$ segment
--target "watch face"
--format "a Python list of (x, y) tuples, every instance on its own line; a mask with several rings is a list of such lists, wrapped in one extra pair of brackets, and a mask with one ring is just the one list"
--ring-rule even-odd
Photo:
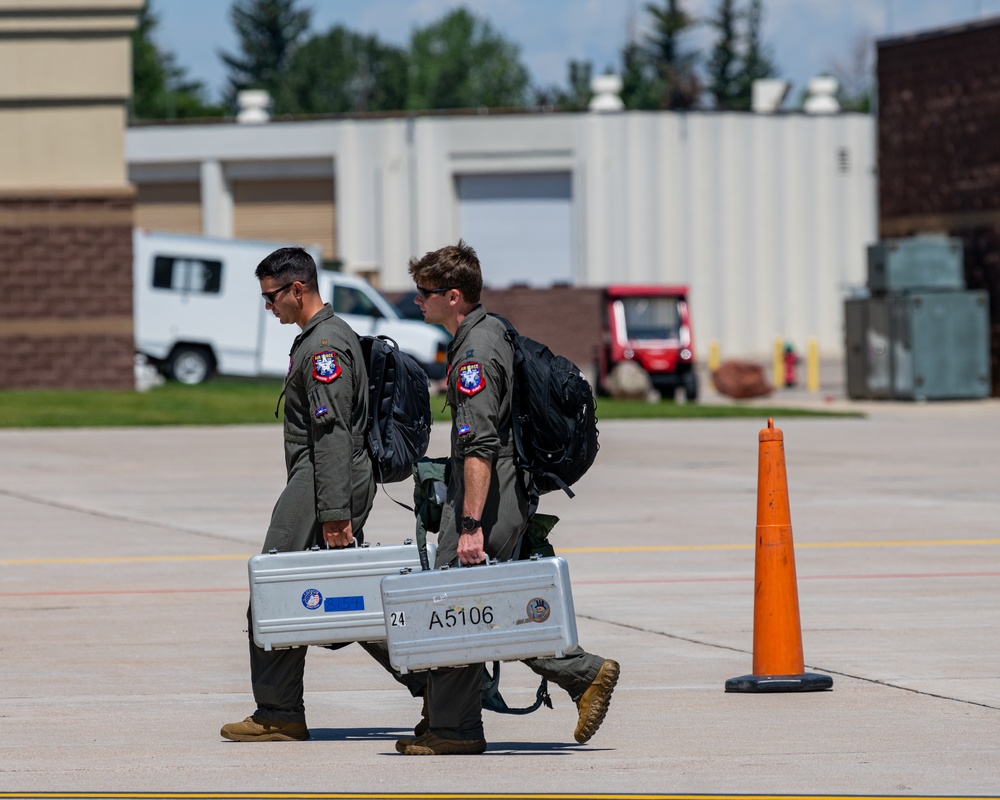
[(463, 517), (462, 525), (463, 529), (471, 531), (477, 529), (480, 525), (479, 521), (474, 518), (470, 516)]

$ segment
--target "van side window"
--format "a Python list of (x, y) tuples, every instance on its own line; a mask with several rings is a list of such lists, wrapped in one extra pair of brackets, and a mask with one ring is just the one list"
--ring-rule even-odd
[(155, 256), (154, 263), (152, 284), (155, 288), (186, 292), (219, 293), (221, 288), (222, 262), (164, 256)]
[(350, 314), (380, 318), (383, 315), (368, 296), (354, 288), (334, 286), (333, 307), (336, 314)]

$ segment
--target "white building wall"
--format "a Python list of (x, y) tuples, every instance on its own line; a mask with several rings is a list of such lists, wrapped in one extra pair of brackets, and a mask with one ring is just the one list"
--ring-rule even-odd
[[(408, 289), (407, 260), (456, 240), (460, 234), (456, 175), (569, 171), (572, 180), (574, 281), (579, 285), (598, 286), (614, 283), (688, 283), (697, 343), (703, 355), (709, 341), (718, 341), (723, 357), (768, 355), (775, 337), (790, 341), (802, 352), (810, 338), (817, 337), (822, 353), (841, 353), (844, 288), (865, 282), (865, 247), (877, 238), (873, 118), (856, 114), (814, 116), (713, 113), (623, 112), (608, 114), (566, 114), (455, 116), (228, 125), (142, 127), (128, 130), (125, 143), (130, 173), (136, 181), (200, 164), (203, 175), (296, 164), (299, 172), (313, 162), (335, 173), (339, 253), (348, 271), (376, 271), (383, 289)], [(221, 227), (232, 214), (221, 208), (204, 210)], [(847, 171), (841, 171), (837, 151), (847, 151)], [(218, 186), (202, 195), (226, 199)]]

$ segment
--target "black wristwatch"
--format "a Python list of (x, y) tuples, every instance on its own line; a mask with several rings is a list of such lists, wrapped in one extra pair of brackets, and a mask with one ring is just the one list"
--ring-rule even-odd
[(462, 520), (462, 526), (463, 532), (473, 532), (481, 527), (481, 521), (471, 516), (465, 516)]

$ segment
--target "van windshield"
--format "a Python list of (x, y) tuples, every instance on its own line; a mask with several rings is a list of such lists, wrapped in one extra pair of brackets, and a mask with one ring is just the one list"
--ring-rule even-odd
[(379, 318), (383, 316), (372, 300), (362, 292), (354, 288), (337, 286), (334, 290), (333, 304), (334, 312), (339, 315), (350, 314)]
[(635, 340), (675, 340), (680, 338), (679, 297), (635, 297), (618, 299), (614, 304), (620, 308), (620, 317), (624, 323), (624, 339)]

